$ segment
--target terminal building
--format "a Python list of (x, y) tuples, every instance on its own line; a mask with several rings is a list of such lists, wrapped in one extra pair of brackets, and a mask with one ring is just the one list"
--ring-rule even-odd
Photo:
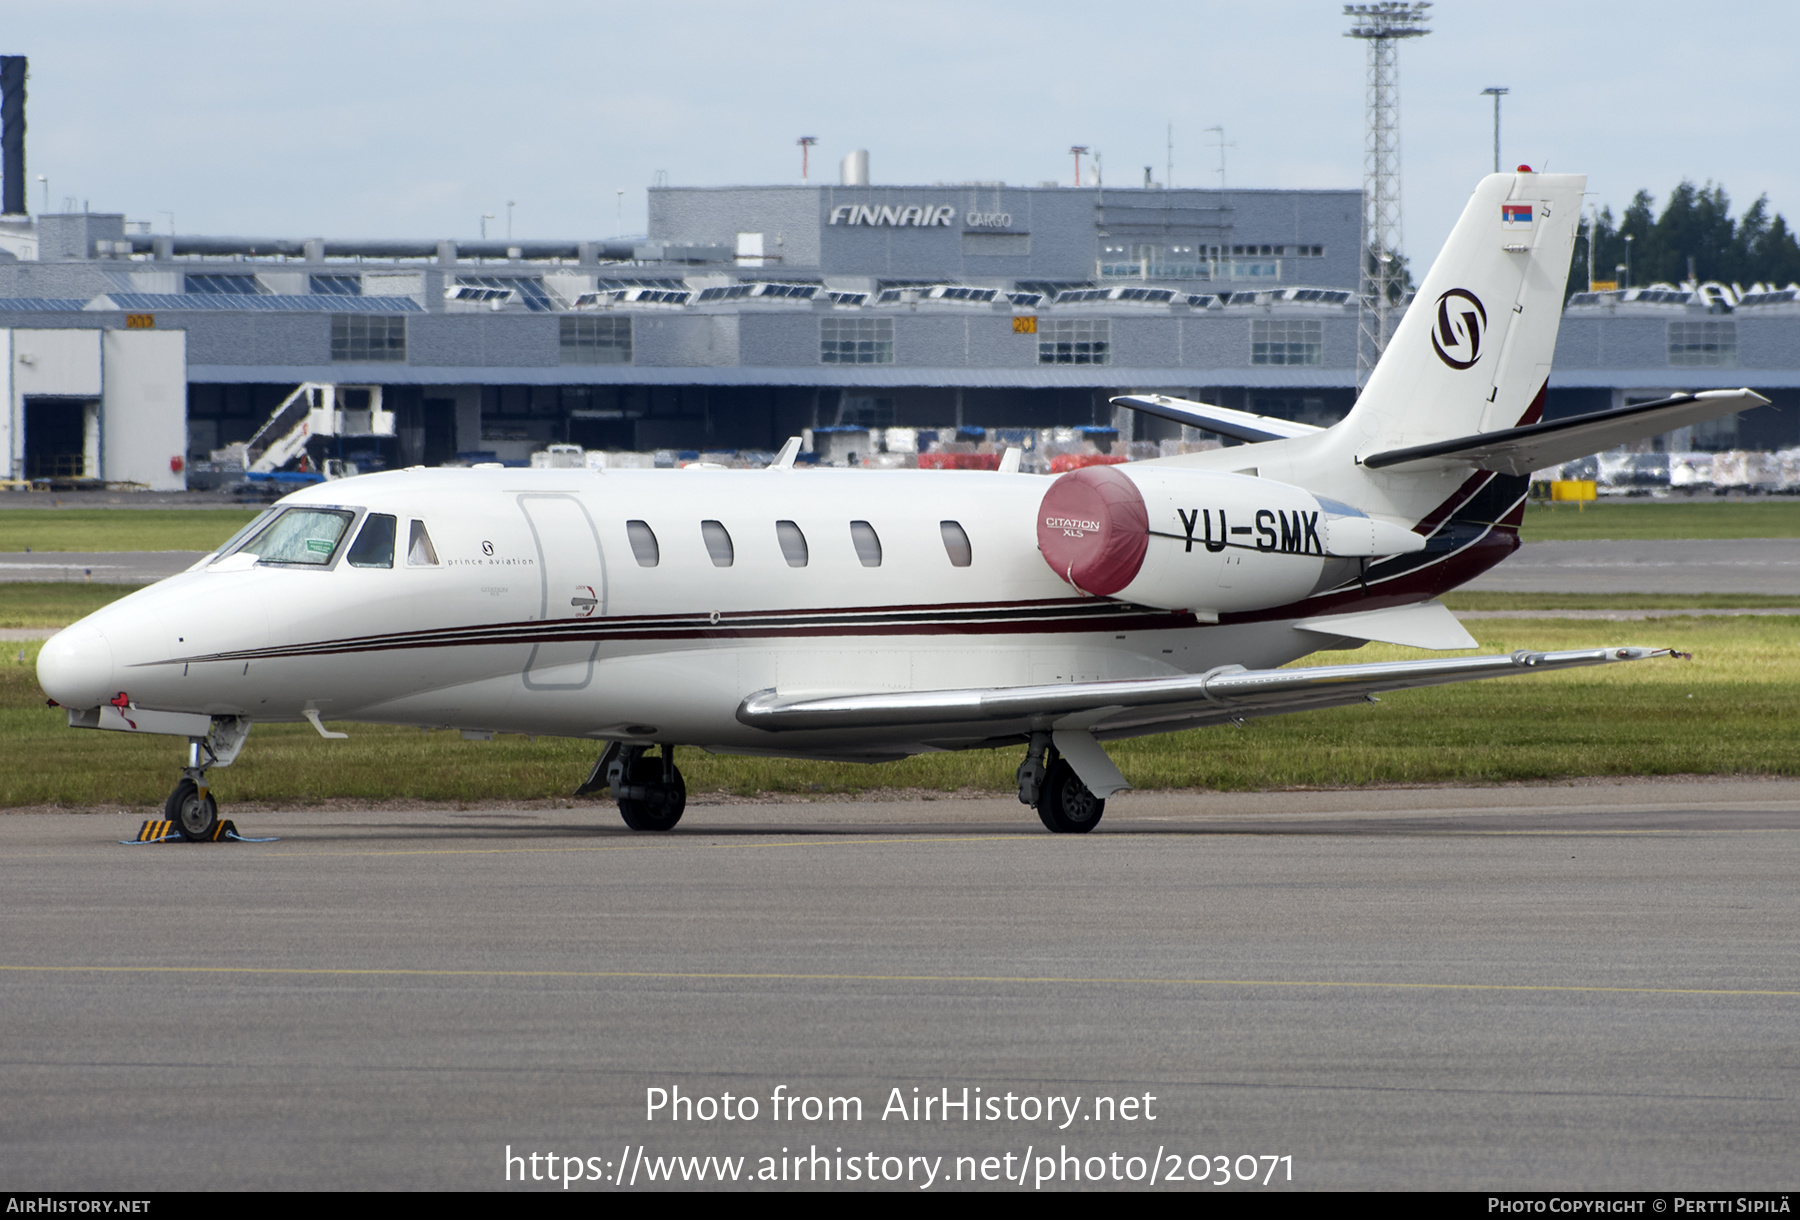
[[(84, 477), (177, 490), (218, 448), (250, 439), (298, 384), (380, 385), (394, 435), (360, 443), (363, 468), (485, 460), (520, 463), (552, 443), (616, 450), (772, 450), (804, 429), (1117, 427), (1140, 440), (1178, 436), (1179, 426), (1115, 413), (1107, 399), (1121, 393), (1159, 392), (1320, 424), (1339, 419), (1355, 399), (1361, 193), (1353, 190), (1221, 190), (1003, 185), (871, 185), (854, 155), (837, 185), (650, 188), (644, 239), (484, 242), (164, 235), (115, 213), (0, 217), (0, 343), (6, 351), (0, 461), (8, 478)], [(1749, 385), (1777, 405), (1668, 440), (1682, 449), (1780, 449), (1800, 442), (1800, 291), (1710, 292), (1694, 288), (1576, 295), (1566, 311), (1550, 386), (1552, 418), (1700, 388)]]

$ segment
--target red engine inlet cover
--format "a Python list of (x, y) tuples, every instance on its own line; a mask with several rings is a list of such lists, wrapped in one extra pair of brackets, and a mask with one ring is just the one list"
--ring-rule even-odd
[(1040, 552), (1057, 575), (1088, 595), (1108, 596), (1127, 586), (1138, 574), (1146, 553), (1148, 541), (1148, 515), (1144, 499), (1135, 484), (1114, 466), (1098, 466), (1072, 471), (1056, 479), (1040, 504), (1037, 533)]

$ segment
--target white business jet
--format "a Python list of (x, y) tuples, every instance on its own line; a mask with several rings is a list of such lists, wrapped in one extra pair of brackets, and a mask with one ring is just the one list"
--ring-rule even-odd
[(1549, 423), (1541, 415), (1585, 178), (1523, 171), (1482, 181), (1350, 415), (1326, 430), (1154, 395), (1116, 401), (1248, 442), (1222, 450), (1043, 477), (1001, 472), (793, 470), (794, 440), (768, 471), (405, 470), (319, 485), (288, 496), (194, 568), (105, 607), (50, 639), (39, 657), (39, 683), (74, 726), (187, 737), (186, 767), (165, 808), (185, 837), (212, 837), (219, 818), (208, 775), (234, 761), (253, 722), (356, 722), (587, 738), (606, 745), (579, 793), (609, 792), (632, 829), (668, 830), (686, 804), (675, 746), (738, 754), (877, 762), (930, 751), (1023, 746), (1017, 792), (1053, 832), (1088, 832), (1125, 781), (1100, 742), (1368, 700), (1380, 691), (1643, 659), (1662, 651), (1629, 647), (1281, 669), (1310, 652), (1373, 640), (1451, 651), (1476, 645), (1437, 598), (1513, 552), (1531, 470), (1764, 402), (1748, 390), (1713, 391)]

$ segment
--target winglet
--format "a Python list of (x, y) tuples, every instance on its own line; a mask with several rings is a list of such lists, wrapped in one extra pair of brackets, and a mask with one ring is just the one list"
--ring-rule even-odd
[(1019, 472), (1022, 456), (1022, 449), (1018, 447), (1009, 447), (1005, 450), (997, 469), (999, 473), (1010, 474)]
[(783, 470), (792, 469), (802, 444), (802, 437), (789, 437), (774, 460), (766, 469), (772, 470)]

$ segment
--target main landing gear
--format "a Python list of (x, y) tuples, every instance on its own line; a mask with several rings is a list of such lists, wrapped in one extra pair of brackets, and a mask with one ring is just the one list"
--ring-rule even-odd
[(609, 744), (596, 763), (588, 778), (575, 792), (575, 796), (588, 796), (604, 789), (617, 801), (621, 817), (630, 829), (643, 831), (667, 831), (678, 823), (685, 809), (685, 784), (674, 762), (673, 745), (661, 743), (659, 757), (650, 757), (646, 746), (614, 742)]
[(1049, 733), (1040, 732), (1031, 734), (1027, 755), (1016, 774), (1020, 802), (1035, 807), (1042, 822), (1051, 832), (1074, 834), (1088, 833), (1100, 822), (1106, 802), (1094, 794), (1075, 773), (1070, 764), (1057, 753)]

